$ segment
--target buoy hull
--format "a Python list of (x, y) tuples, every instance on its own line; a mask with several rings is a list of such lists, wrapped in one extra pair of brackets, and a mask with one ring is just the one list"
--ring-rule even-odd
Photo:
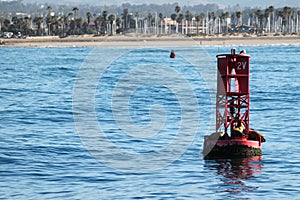
[(242, 137), (238, 137), (240, 138), (231, 138), (223, 140), (218, 139), (217, 141), (209, 138), (205, 138), (203, 151), (204, 157), (204, 159), (229, 158), (242, 158), (256, 156), (261, 156), (262, 154), (262, 146), (260, 141), (247, 140), (249, 139)]

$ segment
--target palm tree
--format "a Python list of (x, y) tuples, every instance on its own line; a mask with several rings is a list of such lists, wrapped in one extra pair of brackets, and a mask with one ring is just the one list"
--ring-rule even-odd
[(163, 30), (162, 32), (163, 28), (163, 24), (162, 24), (164, 17), (163, 13), (159, 13), (160, 25), (160, 32), (162, 35)]
[(296, 32), (299, 33), (299, 22), (300, 10), (297, 11), (296, 25)]
[(237, 20), (237, 21), (236, 25), (239, 26), (243, 24), (242, 21), (242, 12), (241, 11), (237, 11), (235, 14), (235, 16)]
[(2, 27), (4, 22), (4, 17), (1, 16), (0, 19), (0, 33), (2, 31)]
[(89, 34), (90, 33), (89, 28), (88, 22), (86, 21), (85, 20), (82, 24), (82, 32), (85, 34)]
[[(28, 32), (30, 24), (29, 21), (31, 20), (30, 17), (26, 16), (27, 17), (24, 17), (25, 22), (24, 27), (25, 31), (25, 35), (28, 35)], [(1, 23), (0, 21), (0, 25), (1, 27)]]
[(98, 16), (94, 21), (98, 34), (100, 34), (101, 30), (102, 21), (102, 17), (100, 16)]
[(65, 24), (67, 30), (70, 30), (70, 22), (71, 24), (70, 17), (74, 14), (71, 12), (69, 13), (68, 14), (65, 18), (64, 20)]
[(52, 7), (51, 6), (47, 6), (48, 14), (49, 17), (51, 14)]
[(125, 8), (123, 11), (123, 15), (124, 25), (124, 29), (128, 29), (129, 28), (128, 23), (128, 21), (129, 9)]
[(176, 5), (175, 10), (175, 11), (177, 14), (178, 15), (180, 13), (181, 9), (182, 8), (178, 5)]
[(275, 15), (274, 10), (275, 10), (274, 6), (269, 6), (269, 12), (271, 13), (272, 17), (272, 21), (270, 23), (270, 32), (274, 32), (275, 30), (275, 18), (274, 13)]
[(136, 33), (140, 32), (139, 31), (139, 21), (140, 15), (137, 11), (135, 14), (135, 25)]
[(201, 20), (201, 18), (199, 14), (197, 14), (195, 15), (196, 27), (196, 35), (199, 35), (199, 23)]
[(280, 32), (283, 32), (284, 30), (285, 21), (284, 17), (285, 19), (284, 12), (282, 10), (278, 10), (276, 11), (277, 21), (279, 21), (280, 25), (280, 27), (278, 28)]
[(148, 26), (150, 28), (150, 32), (152, 33), (154, 29), (153, 26), (153, 18), (154, 20), (153, 14), (149, 12), (147, 16)]
[(286, 32), (290, 32), (291, 16), (292, 11), (291, 7), (285, 6), (283, 10), (286, 22), (287, 22)]
[(215, 12), (209, 12), (208, 15), (209, 21), (208, 26), (211, 22), (212, 26), (209, 26), (209, 34), (214, 34), (215, 32), (215, 22), (216, 16)]
[(76, 22), (77, 13), (79, 10), (79, 8), (77, 7), (73, 7), (72, 11), (73, 11), (74, 15), (74, 19)]
[(7, 31), (9, 26), (11, 23), (11, 21), (7, 19), (4, 19), (3, 24), (4, 25), (2, 29)]
[(53, 19), (53, 23), (52, 27), (53, 25), (52, 30), (53, 28), (53, 34), (58, 35), (60, 34), (60, 29), (59, 31), (60, 25), (60, 20), (58, 19), (61, 19), (57, 16), (54, 16)]
[(58, 21), (58, 17), (55, 15), (51, 16), (53, 15), (48, 15), (46, 19), (46, 22), (48, 26), (48, 35), (57, 35), (58, 25), (59, 24)]
[(205, 32), (205, 19), (206, 17), (204, 13), (200, 13), (200, 15), (202, 19), (202, 34), (206, 33)]
[(183, 24), (184, 15), (181, 13), (178, 15), (177, 22), (178, 23), (182, 24), (181, 25), (181, 29), (182, 35), (184, 33)]
[(82, 34), (82, 29), (83, 21), (82, 17), (80, 17), (75, 20), (76, 25), (76, 29), (77, 33), (75, 34)]
[(119, 16), (116, 20), (116, 25), (118, 28), (119, 29), (123, 28), (122, 27), (122, 20)]
[(42, 30), (41, 26), (43, 22), (43, 17), (35, 17), (33, 20), (33, 21), (37, 26), (37, 35), (41, 36), (40, 35), (42, 34)]
[(109, 15), (108, 19), (110, 23), (111, 33), (112, 36), (114, 33), (113, 28), (113, 24), (116, 18), (115, 15), (111, 14), (112, 15)]
[(60, 25), (59, 21), (59, 17), (58, 16), (54, 16), (52, 20), (53, 20), (53, 26), (52, 24), (53, 28), (52, 26), (53, 32), (56, 36), (57, 35), (59, 34), (59, 23)]
[(24, 32), (25, 24), (26, 24), (23, 18), (19, 18), (16, 25), (16, 31), (19, 32), (23, 33)]
[(11, 20), (12, 24), (9, 25), (9, 31), (16, 32), (19, 26), (20, 22), (20, 20), (17, 16), (13, 16)]
[(229, 17), (229, 13), (227, 12), (222, 12), (220, 17), (221, 19), (222, 29), (221, 27), (221, 32), (226, 33), (228, 33), (228, 29), (227, 18)]
[(89, 28), (90, 21), (92, 17), (92, 14), (89, 12), (86, 13), (88, 26)]
[(60, 36), (61, 37), (65, 37), (65, 26), (67, 17), (64, 15), (65, 16), (61, 16), (58, 20), (59, 26), (61, 27)]
[(249, 13), (250, 11), (248, 21), (248, 26), (249, 26), (253, 27), (254, 25), (255, 18), (256, 14), (255, 16), (255, 11), (251, 10), (250, 9)]
[(17, 16), (13, 16), (11, 20), (13, 24), (16, 24), (18, 21), (19, 20)]
[(76, 24), (77, 13), (79, 9), (78, 7), (73, 7), (72, 12), (73, 10), (74, 15), (74, 19), (73, 22), (70, 23), (75, 27), (73, 27), (74, 29), (74, 35), (77, 31), (77, 22)]
[(48, 36), (51, 35), (51, 25), (53, 21), (52, 17), (53, 18), (51, 15), (48, 15), (46, 18), (46, 23), (48, 26)]
[(188, 10), (187, 12), (186, 10), (186, 14), (185, 17), (187, 21), (186, 27), (187, 25), (186, 29), (187, 27), (187, 33), (185, 34), (189, 34), (190, 32), (190, 25), (189, 27), (191, 20), (192, 22), (193, 17), (192, 13)]
[(107, 32), (107, 19), (108, 13), (105, 9), (102, 13), (102, 25), (105, 35)]
[(75, 20), (71, 20), (69, 25), (69, 29), (70, 33), (71, 34), (75, 35), (76, 31), (76, 21)]
[(264, 15), (266, 22), (266, 28), (267, 32), (270, 32), (270, 12), (269, 8), (266, 8), (264, 14)]
[(176, 14), (177, 13), (176, 28), (176, 33), (178, 33), (178, 23), (182, 21), (183, 19), (183, 15), (180, 19), (179, 21), (179, 14), (181, 10), (181, 7), (178, 5), (176, 5), (174, 11), (175, 9)]
[[(171, 17), (171, 19), (176, 23), (176, 33), (178, 33), (178, 25), (177, 25), (177, 14), (174, 13), (174, 14), (171, 14), (170, 18)], [(172, 26), (171, 26), (172, 27)], [(172, 29), (172, 28), (171, 28)]]
[(173, 13), (175, 14), (171, 14), (170, 18), (174, 21), (177, 20), (177, 14)]
[(290, 16), (291, 22), (291, 28), (290, 32), (292, 33), (296, 32), (296, 23), (297, 13), (295, 9), (292, 9), (291, 18)]
[(258, 28), (260, 32), (262, 29), (262, 25), (263, 15), (261, 10), (259, 9), (255, 12), (256, 18), (257, 30)]

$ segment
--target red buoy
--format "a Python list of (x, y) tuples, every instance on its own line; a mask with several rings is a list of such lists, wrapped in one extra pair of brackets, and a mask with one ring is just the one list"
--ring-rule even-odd
[(264, 137), (257, 131), (250, 129), (249, 125), (250, 119), (250, 89), (249, 85), (250, 79), (250, 56), (245, 54), (246, 51), (242, 52), (239, 54), (235, 54), (235, 49), (232, 49), (231, 54), (225, 54), (217, 55), (218, 65), (218, 70), (216, 104), (216, 132), (208, 136), (205, 136), (203, 151), (205, 158), (212, 158), (216, 157), (227, 158), (241, 157), (258, 156), (262, 155), (262, 145), (261, 143), (265, 141)]
[(174, 50), (172, 50), (170, 54), (170, 58), (175, 58), (176, 56)]

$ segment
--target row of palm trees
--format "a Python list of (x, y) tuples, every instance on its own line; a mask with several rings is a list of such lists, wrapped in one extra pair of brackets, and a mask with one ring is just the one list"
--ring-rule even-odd
[(16, 32), (20, 32), (27, 35), (56, 35), (63, 36), (85, 34), (94, 34), (98, 35), (109, 34), (111, 35), (124, 32), (130, 32), (146, 34), (168, 34), (172, 33), (191, 34), (225, 34), (230, 32), (267, 33), (299, 33), (299, 23), (300, 11), (287, 6), (276, 10), (274, 6), (270, 6), (264, 10), (258, 9), (246, 12), (238, 11), (231, 13), (223, 11), (219, 12), (193, 13), (189, 11), (182, 12), (181, 8), (178, 4), (174, 9), (174, 13), (167, 17), (162, 13), (152, 13), (142, 14), (138, 13), (132, 14), (126, 7), (120, 15), (111, 14), (105, 10), (100, 14), (93, 14), (87, 11), (86, 16), (78, 16), (79, 7), (75, 7), (66, 15), (56, 15), (51, 6), (46, 7), (48, 12), (46, 16), (36, 16), (32, 18), (27, 16), (23, 17), (17, 17), (15, 16), (10, 19), (5, 19), (0, 16), (0, 32), (7, 31)]
[[(275, 10), (274, 6), (270, 6), (264, 10), (256, 9), (246, 12), (239, 11), (231, 13), (223, 11), (217, 12), (198, 13), (194, 14), (188, 10), (184, 13), (182, 12), (181, 8), (178, 4), (174, 9), (175, 13), (170, 14), (171, 24), (162, 13), (156, 14), (149, 13), (146, 17), (142, 18), (137, 14), (134, 18), (136, 26), (134, 27), (137, 33), (146, 33), (148, 28), (150, 33), (170, 33), (195, 34), (216, 34), (232, 32), (264, 33), (297, 33), (300, 31), (299, 26), (300, 11), (287, 6), (283, 8)], [(143, 24), (148, 24), (147, 26), (143, 26)], [(141, 24), (141, 26), (137, 25)]]

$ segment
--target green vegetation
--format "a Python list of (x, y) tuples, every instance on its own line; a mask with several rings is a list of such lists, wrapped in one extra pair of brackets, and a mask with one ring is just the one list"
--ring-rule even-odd
[(300, 12), (297, 8), (285, 7), (275, 9), (273, 5), (265, 9), (255, 8), (245, 8), (233, 7), (229, 9), (221, 9), (215, 4), (200, 5), (189, 7), (176, 4), (152, 5), (138, 5), (124, 4), (119, 7), (115, 6), (105, 7), (90, 7), (85, 5), (77, 7), (61, 6), (56, 5), (28, 4), (24, 5), (21, 1), (0, 1), (0, 32), (4, 38), (9, 31), (15, 35), (19, 34), (31, 36), (56, 36), (65, 37), (71, 35), (94, 34), (95, 36), (136, 33), (137, 34), (155, 34), (159, 35), (168, 34), (182, 34), (190, 36), (205, 35), (224, 35), (241, 33), (247, 36), (251, 34), (264, 35), (262, 34), (283, 35), (290, 34), (295, 35), (299, 35), (300, 29), (299, 24)]

